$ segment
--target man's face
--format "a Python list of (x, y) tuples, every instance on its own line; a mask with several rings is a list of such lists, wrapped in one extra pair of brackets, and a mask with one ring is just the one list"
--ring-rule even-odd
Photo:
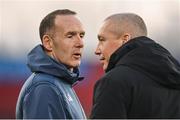
[(121, 40), (121, 37), (119, 37), (114, 33), (112, 29), (114, 27), (112, 27), (110, 22), (105, 22), (102, 26), (99, 31), (98, 38), (99, 41), (96, 49), (95, 54), (100, 56), (100, 61), (102, 65), (104, 70), (106, 70), (109, 62), (110, 57), (118, 48), (122, 46), (123, 42), (123, 40)]
[(83, 40), (83, 38), (85, 34), (83, 27), (81, 23), (77, 17), (73, 15), (59, 16), (58, 14), (55, 19), (55, 32), (51, 44), (52, 42), (52, 56), (58, 61), (64, 64), (70, 68), (70, 69), (76, 67), (80, 65), (83, 49), (84, 45)]

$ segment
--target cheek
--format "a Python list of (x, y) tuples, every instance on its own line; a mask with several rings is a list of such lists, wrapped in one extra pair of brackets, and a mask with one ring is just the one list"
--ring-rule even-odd
[(59, 43), (56, 47), (56, 48), (59, 52), (66, 53), (68, 54), (69, 52), (72, 48), (71, 44), (70, 43), (63, 42)]
[(68, 46), (65, 44), (59, 44), (54, 47), (54, 51), (57, 56), (62, 59), (66, 59), (69, 58), (69, 57), (71, 53), (72, 52), (70, 52), (72, 48)]
[(105, 50), (108, 57), (110, 57), (115, 51), (115, 50), (119, 47), (115, 44), (110, 43), (106, 45)]
[(121, 47), (122, 43), (116, 42), (110, 44), (111, 48), (110, 46), (111, 50), (110, 48), (111, 55), (112, 54), (118, 49)]
[(107, 62), (109, 62), (109, 60), (111, 56), (121, 45), (122, 44), (114, 43), (111, 42), (110, 44), (110, 42), (105, 45), (107, 46), (104, 46), (104, 55), (106, 59)]

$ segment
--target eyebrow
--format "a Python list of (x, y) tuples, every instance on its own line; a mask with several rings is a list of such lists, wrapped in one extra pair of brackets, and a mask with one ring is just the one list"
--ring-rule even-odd
[(70, 31), (65, 34), (66, 35), (70, 35), (68, 34), (74, 35), (78, 33), (74, 31)]
[(78, 34), (76, 33), (85, 34), (85, 31), (78, 32), (76, 31), (70, 31), (68, 32), (64, 35), (69, 35), (69, 34), (74, 35)]

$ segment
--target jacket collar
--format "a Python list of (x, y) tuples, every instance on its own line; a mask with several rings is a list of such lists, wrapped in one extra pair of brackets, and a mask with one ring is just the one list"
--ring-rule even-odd
[(124, 57), (127, 53), (133, 50), (139, 46), (140, 46), (145, 43), (151, 43), (154, 41), (144, 36), (140, 36), (142, 37), (137, 37), (130, 40), (129, 41), (119, 48), (111, 55), (108, 66), (105, 72), (107, 72), (111, 70), (111, 69), (115, 67), (119, 60)]
[(65, 80), (71, 84), (73, 84), (77, 82), (78, 81), (83, 79), (83, 77), (79, 77), (79, 70), (78, 68), (74, 68), (73, 72), (72, 72), (66, 68), (63, 64), (58, 62), (49, 56), (44, 52), (43, 47), (42, 45), (38, 45), (33, 49), (32, 49), (30, 53), (28, 55), (28, 60), (27, 64), (31, 71), (34, 72), (40, 72), (52, 75), (62, 79)]
[[(169, 51), (168, 51), (163, 47), (154, 41), (146, 37), (139, 37), (132, 40), (131, 40), (125, 44), (121, 47), (111, 56), (109, 64), (106, 72), (110, 71), (112, 69), (116, 66), (117, 66), (121, 65), (126, 66), (142, 73), (150, 78), (156, 82), (164, 86), (165, 87), (167, 87), (180, 90), (180, 65), (178, 61), (171, 55)], [(132, 72), (128, 75), (132, 75), (133, 73)]]

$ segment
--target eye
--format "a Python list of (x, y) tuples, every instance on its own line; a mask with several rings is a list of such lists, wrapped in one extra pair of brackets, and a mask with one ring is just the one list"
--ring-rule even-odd
[(101, 37), (99, 39), (100, 43), (101, 42), (105, 41), (105, 39)]
[(105, 38), (101, 36), (98, 35), (98, 39), (100, 43), (101, 42), (105, 41)]
[(86, 33), (81, 33), (80, 36), (82, 38), (84, 38), (85, 34)]
[(68, 38), (72, 38), (74, 36), (72, 34), (68, 34), (67, 37)]

